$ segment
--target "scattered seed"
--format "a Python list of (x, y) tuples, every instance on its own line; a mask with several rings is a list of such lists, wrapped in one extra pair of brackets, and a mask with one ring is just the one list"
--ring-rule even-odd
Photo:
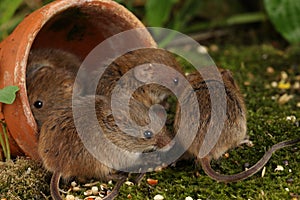
[(293, 115), (289, 116), (287, 116), (286, 119), (287, 121), (291, 121), (293, 123), (297, 122), (296, 121), (296, 117)]
[(207, 54), (207, 47), (203, 46), (200, 45), (197, 49), (198, 53), (205, 54)]
[(91, 183), (88, 183), (82, 186), (84, 187), (88, 187), (89, 188), (98, 184), (100, 182), (95, 182)]
[(278, 88), (281, 89), (290, 89), (291, 88), (291, 84), (288, 82), (280, 81), (278, 84)]
[(74, 187), (73, 188), (72, 190), (76, 192), (81, 190), (80, 187), (76, 187), (78, 186)]
[(132, 199), (132, 195), (130, 194), (128, 194), (127, 197), (128, 199)]
[(300, 81), (299, 83), (298, 81), (294, 83), (293, 88), (294, 89), (300, 89)]
[(74, 187), (78, 184), (74, 181), (72, 183), (71, 181), (71, 186)]
[(283, 171), (284, 170), (283, 166), (279, 165), (278, 164), (274, 171)]
[(75, 200), (75, 197), (72, 195), (67, 195), (66, 198), (66, 200)]
[(286, 103), (293, 98), (293, 95), (283, 94), (280, 98), (279, 96), (278, 102), (280, 105), (281, 103), (281, 105)]
[(91, 188), (92, 192), (93, 195), (98, 195), (99, 191), (98, 187), (97, 186), (94, 186)]
[(84, 192), (85, 197), (86, 196), (89, 196), (93, 194), (92, 191), (93, 190), (88, 190)]
[(267, 66), (266, 72), (269, 74), (273, 74), (275, 71), (273, 67), (269, 66), (268, 68)]
[(272, 81), (274, 82), (271, 82), (271, 87), (276, 88), (278, 87), (278, 83), (276, 81)]
[(193, 200), (193, 198), (189, 196), (184, 199), (186, 200)]
[(300, 108), (300, 103), (299, 101), (296, 105), (296, 106)]
[(293, 171), (290, 169), (287, 171), (290, 173)]
[(149, 178), (148, 177), (147, 182), (148, 184), (152, 186), (154, 186), (158, 184), (158, 180)]
[(286, 191), (289, 192), (289, 188), (285, 188)]
[(264, 167), (261, 174), (261, 177), (264, 177), (266, 172), (266, 167)]
[(83, 200), (95, 200), (96, 196), (88, 196), (90, 197), (87, 197)]
[(215, 44), (211, 44), (213, 45), (210, 45), (209, 49), (213, 52), (217, 52), (219, 49), (219, 47)]
[(224, 156), (225, 158), (229, 158), (230, 154), (229, 156), (229, 153), (225, 153)]
[(154, 198), (154, 200), (163, 200), (165, 198), (163, 196), (158, 194), (159, 195), (155, 195)]
[(125, 184), (129, 186), (135, 185), (134, 184), (134, 183), (129, 181), (126, 181)]
[(287, 80), (288, 76), (288, 74), (284, 71), (282, 71), (281, 74), (281, 80), (283, 81)]

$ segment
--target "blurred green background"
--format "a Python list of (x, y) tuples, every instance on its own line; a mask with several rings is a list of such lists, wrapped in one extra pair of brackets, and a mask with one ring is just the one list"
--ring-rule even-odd
[[(196, 39), (203, 40), (230, 34), (236, 34), (236, 31), (252, 34), (252, 40), (262, 40), (275, 38), (279, 39), (283, 38), (288, 42), (292, 44), (298, 44), (300, 40), (300, 3), (299, 1), (289, 0), (218, 0), (125, 0), (115, 0), (122, 4), (135, 14), (147, 26), (156, 26), (174, 29), (186, 34), (196, 34)], [(0, 0), (0, 40), (2, 40), (10, 34), (17, 25), (27, 15), (45, 4), (51, 2), (51, 0)], [(215, 31), (211, 34), (198, 34), (206, 31)], [(247, 38), (244, 42), (249, 42)]]

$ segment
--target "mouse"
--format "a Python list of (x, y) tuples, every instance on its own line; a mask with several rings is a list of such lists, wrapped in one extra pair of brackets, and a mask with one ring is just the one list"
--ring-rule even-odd
[[(246, 171), (231, 175), (226, 175), (220, 174), (213, 170), (210, 163), (213, 159), (218, 159), (227, 151), (248, 141), (247, 130), (246, 108), (243, 96), (230, 71), (222, 68), (217, 68), (222, 78), (223, 83), (216, 79), (212, 79), (204, 80), (199, 72), (192, 72), (186, 77), (191, 84), (197, 96), (200, 113), (200, 124), (194, 140), (193, 142), (184, 155), (180, 158), (181, 160), (188, 159), (195, 159), (196, 163), (201, 166), (205, 173), (213, 179), (219, 182), (236, 182), (247, 178), (258, 172), (268, 161), (271, 157), (273, 152), (285, 147), (293, 145), (299, 142), (300, 138), (284, 141), (276, 144), (269, 149), (258, 162)], [(204, 138), (207, 132), (208, 125), (211, 121), (211, 103), (210, 92), (208, 89), (208, 83), (212, 86), (214, 93), (218, 93), (218, 89), (220, 89), (220, 85), (224, 85), (227, 106), (224, 126), (221, 130), (221, 134), (216, 143), (211, 149), (208, 154), (203, 157), (199, 157), (199, 152), (203, 144)], [(180, 125), (180, 106), (178, 105), (176, 110), (174, 126), (175, 133)], [(201, 70), (205, 73), (210, 73), (210, 67)], [(189, 93), (185, 93), (187, 99)]]
[[(45, 168), (53, 173), (50, 186), (53, 199), (61, 199), (58, 190), (59, 181), (60, 177), (67, 178), (74, 176), (81, 180), (87, 180), (93, 178), (104, 181), (113, 180), (117, 181), (116, 185), (111, 193), (105, 199), (112, 199), (116, 197), (119, 189), (128, 176), (128, 174), (116, 170), (105, 165), (92, 155), (86, 148), (78, 134), (73, 118), (72, 108), (70, 102), (66, 100), (66, 103), (60, 102), (60, 106), (50, 112), (47, 119), (43, 124), (40, 131), (38, 147), (38, 151), (43, 161)], [(154, 151), (166, 145), (170, 142), (166, 137), (166, 128), (164, 128), (158, 133), (151, 135), (147, 134), (144, 138), (136, 137), (125, 134), (120, 130), (114, 121), (110, 108), (108, 105), (109, 100), (103, 96), (98, 95), (94, 96), (87, 96), (77, 99), (80, 111), (86, 115), (92, 108), (87, 102), (95, 97), (95, 108), (98, 121), (103, 131), (104, 136), (110, 141), (122, 149), (132, 152), (136, 152), (137, 157), (131, 157), (127, 158), (112, 151), (107, 150), (110, 144), (103, 142), (97, 142), (101, 154), (107, 158), (111, 159), (114, 165), (133, 165), (138, 163), (138, 155), (142, 153)], [(84, 131), (88, 133), (88, 130), (93, 128), (89, 120), (79, 119)], [(138, 107), (132, 107), (141, 115), (148, 112), (148, 108), (143, 105)], [(86, 135), (84, 137), (96, 139), (97, 135)], [(145, 115), (144, 121), (148, 121), (148, 116)], [(136, 160), (134, 163), (128, 163), (129, 161)], [(160, 159), (155, 157), (150, 162), (154, 162), (154, 159)], [(129, 130), (131, 125), (128, 123)]]
[[(126, 179), (127, 175), (116, 171), (98, 162), (88, 152), (80, 140), (77, 134), (73, 119), (72, 108), (72, 96), (74, 83), (80, 88), (82, 85), (75, 81), (75, 71), (71, 67), (67, 65), (60, 66), (60, 62), (53, 61), (53, 57), (49, 59), (47, 52), (57, 52), (54, 56), (68, 58), (73, 56), (65, 56), (67, 53), (59, 54), (59, 51), (41, 50), (40, 51), (32, 51), (28, 59), (27, 74), (27, 93), (32, 112), (37, 122), (38, 128), (38, 152), (46, 169), (54, 173), (53, 174), (50, 185), (51, 194), (54, 199), (61, 199), (58, 187), (60, 176), (64, 177), (77, 176), (84, 179), (94, 176), (106, 180), (111, 178), (118, 181), (113, 191), (106, 199), (112, 199), (118, 194), (118, 190)], [(107, 82), (106, 88), (97, 91), (96, 98), (96, 112), (103, 117), (98, 118), (99, 122), (104, 128), (104, 135), (108, 135), (110, 140), (123, 148), (127, 148), (132, 151), (147, 152), (170, 144), (170, 137), (165, 126), (158, 133), (150, 131), (145, 131), (140, 133), (140, 137), (134, 137), (125, 134), (115, 125), (115, 121), (110, 117), (111, 108), (110, 101), (110, 96), (112, 89), (108, 89), (111, 82)], [(169, 93), (169, 90), (163, 87), (159, 90), (155, 84), (149, 84), (139, 90), (134, 92), (134, 97), (130, 99), (130, 117), (141, 126), (148, 124), (150, 118), (154, 120), (163, 121), (165, 114), (161, 109), (154, 109), (154, 113), (159, 113), (151, 117), (148, 113), (151, 106), (155, 103), (159, 103), (164, 100)], [(145, 83), (152, 78), (153, 73), (144, 73), (154, 69), (151, 63), (153, 58), (150, 53), (151, 59), (146, 60), (147, 54), (142, 56), (146, 65), (136, 70), (131, 71), (135, 81)], [(178, 81), (175, 73), (162, 80), (176, 87)], [(84, 93), (84, 87), (82, 87), (82, 97), (80, 96), (78, 102), (90, 101), (90, 95)], [(63, 159), (72, 160), (72, 163), (79, 164), (79, 167), (74, 170), (68, 166), (70, 162)], [(91, 172), (84, 170), (88, 167), (80, 162), (93, 166), (98, 166)], [(76, 61), (76, 63), (70, 62), (77, 70), (81, 63)], [(119, 80), (122, 75), (118, 77), (108, 75), (114, 80)], [(124, 68), (113, 64), (114, 66), (119, 67), (118, 72)], [(72, 144), (79, 144), (74, 150)], [(124, 158), (119, 158), (119, 162), (124, 161)], [(123, 119), (129, 117), (125, 115), (122, 115)], [(88, 111), (89, 107), (83, 107), (84, 109)], [(36, 56), (35, 52), (43, 57)], [(127, 130), (132, 130), (129, 125)], [(130, 63), (138, 60), (133, 59)], [(135, 66), (134, 62), (130, 66)], [(65, 61), (62, 63), (69, 63)], [(56, 60), (64, 59), (60, 58)]]

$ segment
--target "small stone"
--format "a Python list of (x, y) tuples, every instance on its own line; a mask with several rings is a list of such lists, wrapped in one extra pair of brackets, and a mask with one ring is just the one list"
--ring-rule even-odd
[(75, 200), (75, 197), (72, 195), (67, 195), (66, 198), (66, 200)]
[(193, 198), (189, 196), (184, 199), (186, 200), (193, 200)]
[(286, 166), (290, 163), (286, 160), (285, 159), (282, 163)]
[(229, 153), (225, 153), (224, 156), (225, 158), (229, 158), (230, 154), (229, 156)]
[(293, 183), (294, 182), (293, 178), (290, 178), (285, 181), (288, 183)]
[(165, 198), (163, 196), (158, 194), (159, 195), (155, 195), (154, 198), (154, 200), (163, 200)]
[(98, 195), (99, 191), (98, 187), (97, 186), (94, 186), (91, 188), (92, 192), (93, 195)]
[(283, 171), (284, 170), (283, 166), (279, 165), (278, 164), (274, 171)]

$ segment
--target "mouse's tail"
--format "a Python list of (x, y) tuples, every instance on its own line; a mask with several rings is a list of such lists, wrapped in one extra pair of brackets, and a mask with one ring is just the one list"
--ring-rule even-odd
[(59, 172), (54, 172), (51, 179), (50, 186), (51, 195), (53, 199), (54, 200), (63, 200), (61, 196), (60, 197), (59, 188), (59, 182), (61, 175)]
[(211, 159), (207, 157), (201, 158), (200, 160), (202, 168), (208, 176), (212, 177), (211, 178), (221, 182), (234, 182), (239, 181), (251, 176), (256, 173), (265, 166), (265, 165), (271, 157), (273, 152), (274, 152), (282, 148), (293, 145), (300, 142), (300, 137), (296, 139), (281, 142), (276, 144), (271, 147), (257, 163), (247, 170), (239, 173), (237, 174), (230, 175), (226, 175), (220, 174), (213, 170), (211, 167), (210, 163)]

